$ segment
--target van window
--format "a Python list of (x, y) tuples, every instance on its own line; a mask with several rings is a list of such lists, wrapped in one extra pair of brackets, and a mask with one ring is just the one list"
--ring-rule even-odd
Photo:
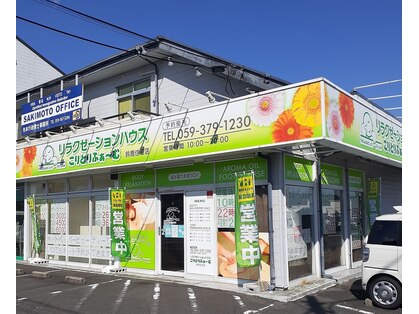
[(370, 232), (368, 239), (368, 244), (373, 244), (393, 246), (401, 246), (401, 221), (382, 221), (376, 220), (373, 225)]

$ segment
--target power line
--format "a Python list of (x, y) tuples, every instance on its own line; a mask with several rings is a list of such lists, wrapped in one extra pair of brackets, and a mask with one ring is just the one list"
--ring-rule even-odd
[(16, 18), (41, 27), (60, 33), (69, 36), (85, 41), (93, 43), (99, 45), (109, 48), (125, 52), (128, 52), (129, 50), (106, 44), (93, 40), (83, 37), (73, 34), (54, 28), (51, 27), (37, 22), (29, 20), (25, 18), (18, 16), (16, 16)]
[(155, 39), (149, 37), (135, 32), (119, 26), (114, 24), (95, 17), (84, 13), (65, 6), (55, 2), (48, 0), (38, 0), (38, 2), (45, 2), (50, 4), (50, 5), (58, 7), (84, 17), (106, 25), (131, 34), (148, 40), (155, 41)]

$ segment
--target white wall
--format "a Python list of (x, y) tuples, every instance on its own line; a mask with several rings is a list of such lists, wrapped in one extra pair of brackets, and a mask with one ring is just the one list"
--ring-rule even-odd
[(16, 94), (26, 90), (59, 77), (63, 75), (33, 51), (26, 46), (18, 40), (16, 40)]

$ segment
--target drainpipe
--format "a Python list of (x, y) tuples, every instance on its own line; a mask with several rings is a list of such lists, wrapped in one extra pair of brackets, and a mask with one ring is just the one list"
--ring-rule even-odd
[(139, 55), (139, 57), (146, 61), (152, 65), (153, 65), (155, 69), (154, 73), (155, 85), (155, 97), (154, 106), (157, 107), (157, 112), (155, 113), (159, 114), (159, 96), (158, 77), (158, 68), (157, 64)]
[(265, 155), (258, 152), (257, 156), (264, 159), (267, 161), (268, 169), (268, 217), (269, 239), (269, 247), (270, 249), (269, 254), (270, 266), (271, 264), (270, 271), (270, 285), (268, 289), (270, 291), (275, 291), (275, 276), (274, 261), (273, 228), (273, 211), (272, 207), (271, 178), (271, 159), (270, 155)]

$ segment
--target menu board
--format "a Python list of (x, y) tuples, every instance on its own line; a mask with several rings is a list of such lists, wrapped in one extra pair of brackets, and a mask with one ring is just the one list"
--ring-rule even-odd
[(216, 264), (214, 256), (215, 238), (215, 224), (214, 201), (212, 191), (195, 191), (187, 193), (187, 215), (188, 219), (187, 230), (187, 269), (189, 273), (213, 275), (215, 272), (215, 268)]

